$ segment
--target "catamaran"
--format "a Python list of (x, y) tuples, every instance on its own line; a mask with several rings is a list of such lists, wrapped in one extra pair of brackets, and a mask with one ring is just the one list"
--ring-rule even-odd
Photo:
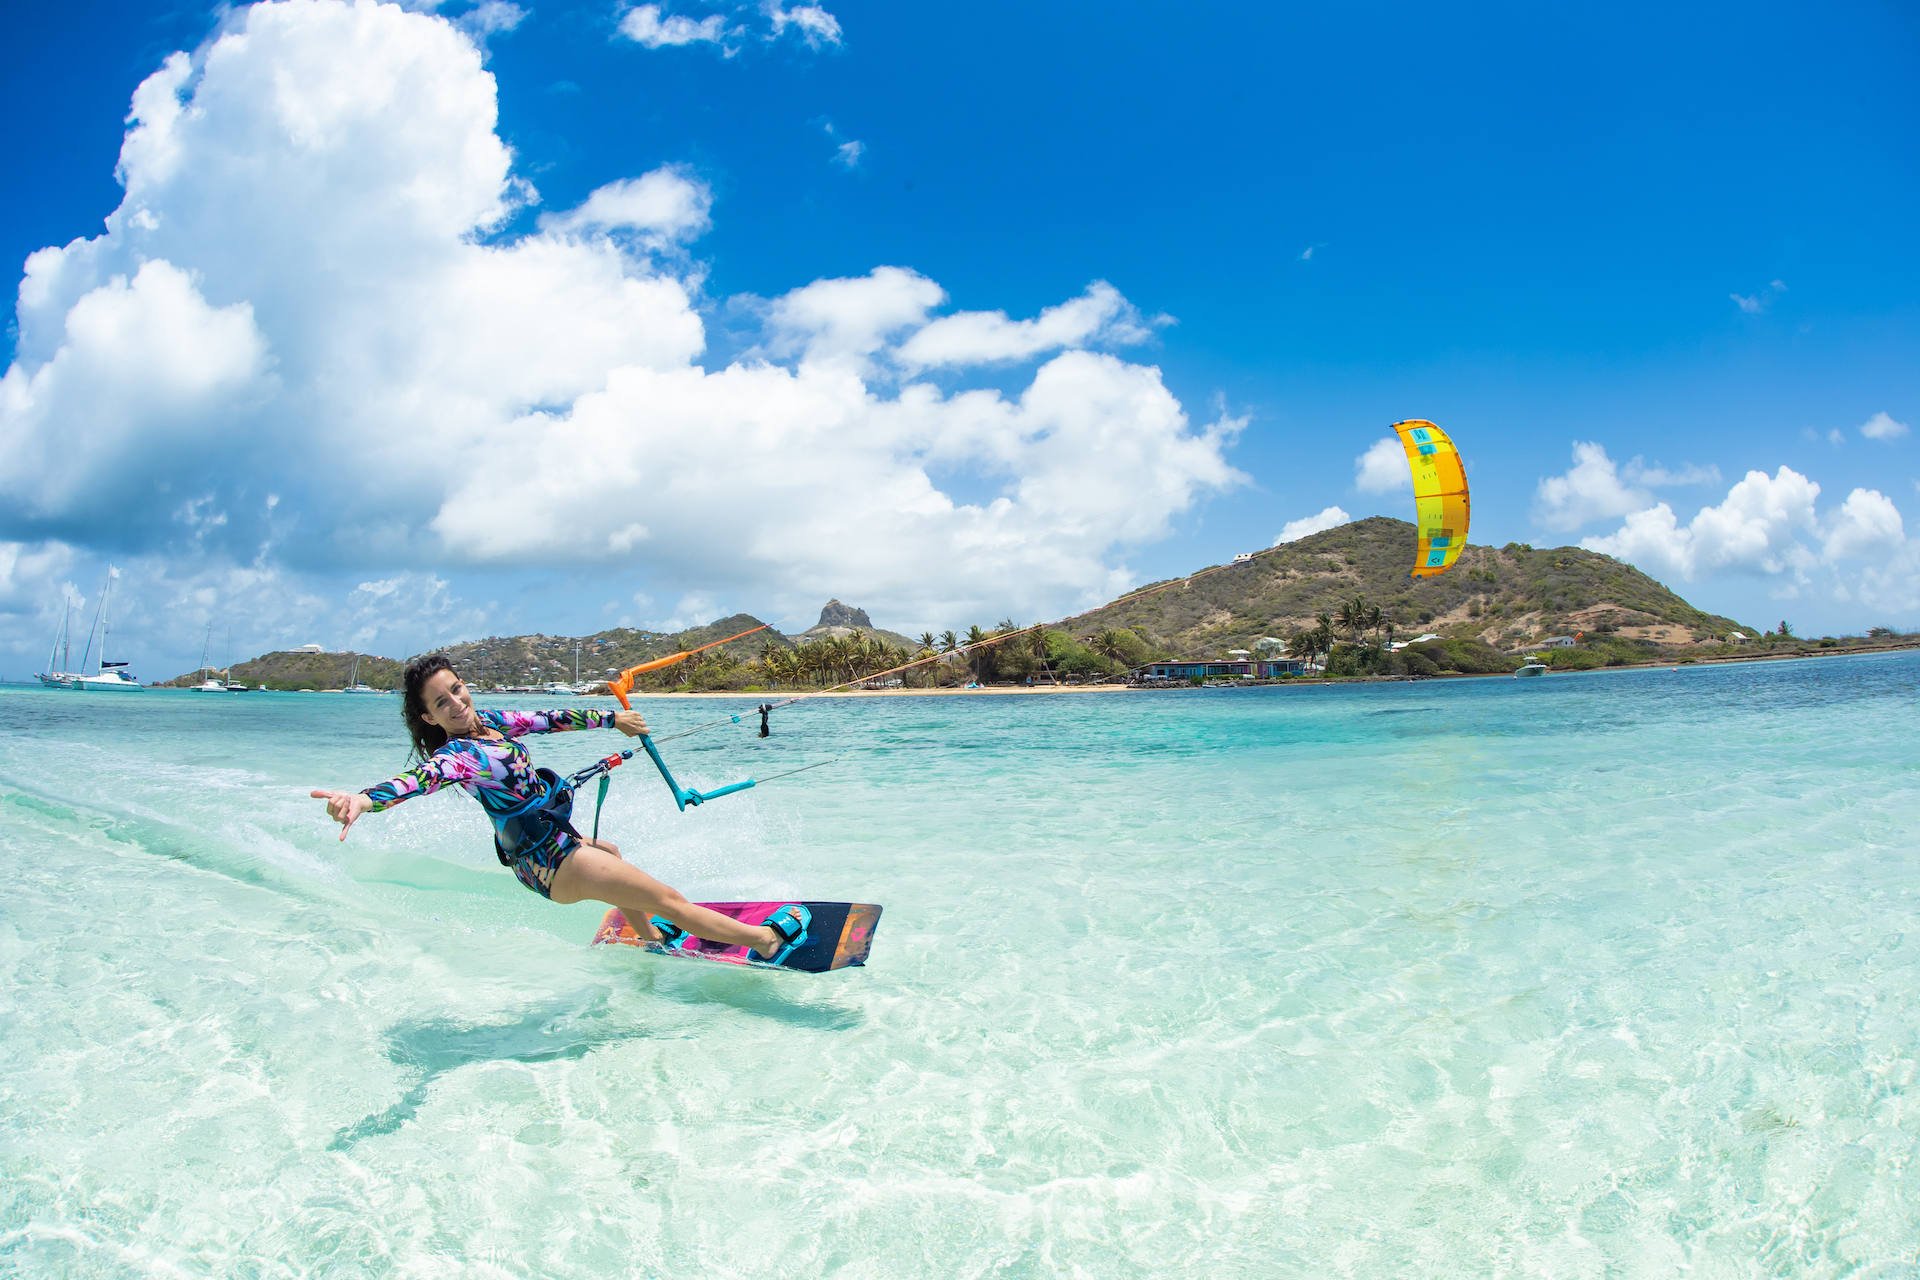
[(106, 639), (109, 631), (107, 609), (111, 583), (118, 571), (110, 567), (80, 666), (84, 670), (88, 657), (92, 655), (95, 631), (99, 636), (100, 657), (93, 675), (62, 671), (42, 674), (39, 678), (43, 684), (80, 691), (139, 691), (145, 687), (125, 671), (128, 661), (110, 661), (105, 659)]

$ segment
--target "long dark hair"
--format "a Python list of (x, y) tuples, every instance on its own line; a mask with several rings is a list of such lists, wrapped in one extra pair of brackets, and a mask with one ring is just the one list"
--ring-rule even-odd
[(403, 677), (403, 714), (416, 758), (424, 761), (448, 741), (445, 731), (426, 721), (423, 687), (427, 680), (439, 671), (455, 672), (450, 660), (444, 652), (416, 656), (407, 663)]

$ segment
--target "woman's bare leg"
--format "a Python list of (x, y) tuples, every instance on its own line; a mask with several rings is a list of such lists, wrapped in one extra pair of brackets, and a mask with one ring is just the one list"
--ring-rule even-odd
[(565, 904), (586, 900), (601, 901), (621, 909), (638, 930), (655, 914), (663, 917), (698, 938), (718, 943), (751, 947), (764, 958), (769, 958), (784, 944), (774, 930), (763, 925), (750, 925), (689, 901), (684, 895), (620, 859), (619, 855), (590, 842), (585, 842), (556, 869), (551, 886), (552, 901)]

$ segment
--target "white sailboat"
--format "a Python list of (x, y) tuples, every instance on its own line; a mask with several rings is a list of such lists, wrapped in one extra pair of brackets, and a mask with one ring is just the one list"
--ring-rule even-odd
[(225, 691), (232, 693), (241, 693), (249, 691), (249, 687), (243, 682), (234, 680), (232, 675), (233, 661), (233, 646), (231, 629), (230, 627), (227, 638), (228, 664), (223, 673)]
[(69, 644), (72, 609), (72, 600), (70, 594), (66, 599), (61, 625), (57, 631), (51, 648), (46, 671), (36, 674), (36, 678), (42, 685), (55, 688), (68, 688), (77, 675), (69, 670), (70, 662)]
[(226, 685), (212, 677), (211, 670), (208, 664), (212, 624), (210, 620), (203, 646), (202, 664), (201, 668), (203, 676), (202, 682), (190, 687), (190, 691), (205, 693), (228, 693)]
[(106, 642), (109, 631), (107, 607), (111, 584), (118, 571), (110, 566), (93, 627), (90, 628), (87, 647), (83, 652), (82, 669), (93, 650), (94, 631), (98, 630), (100, 656), (94, 673), (70, 675), (64, 687), (82, 691), (140, 691), (145, 687), (124, 670), (129, 664), (125, 661), (110, 661), (105, 658)]
[(377, 694), (381, 691), (360, 683), (358, 677), (358, 670), (360, 663), (360, 656), (355, 654), (348, 684), (342, 691), (351, 694)]

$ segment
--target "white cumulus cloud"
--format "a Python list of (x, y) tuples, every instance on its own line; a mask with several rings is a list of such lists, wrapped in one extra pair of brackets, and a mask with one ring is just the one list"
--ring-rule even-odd
[(1615, 534), (1582, 540), (1581, 545), (1662, 573), (1690, 579), (1727, 568), (1775, 574), (1804, 570), (1814, 557), (1798, 536), (1818, 529), (1815, 505), (1820, 489), (1817, 483), (1783, 465), (1773, 476), (1752, 470), (1731, 488), (1724, 502), (1704, 508), (1683, 526), (1665, 501), (1627, 516), (1625, 524)]
[[(741, 360), (710, 367), (694, 272), (674, 253), (712, 220), (709, 189), (688, 170), (611, 176), (575, 209), (551, 213), (531, 233), (503, 235), (505, 219), (537, 198), (496, 131), (496, 85), (471, 37), (450, 22), (386, 5), (310, 0), (240, 9), (203, 50), (170, 58), (138, 89), (118, 171), (126, 194), (100, 234), (34, 253), (19, 286), (17, 352), (0, 385), (0, 546), (136, 543), (151, 548), (138, 579), (180, 588), (191, 572), (165, 568), (169, 554), (193, 551), (191, 575), (306, 601), (321, 571), (378, 585), (406, 566), (417, 632), (486, 623), (446, 585), (458, 567), (593, 566), (625, 572), (663, 600), (705, 591), (716, 606), (804, 612), (830, 594), (927, 626), (976, 612), (1053, 614), (1106, 598), (1124, 583), (1126, 549), (1164, 536), (1183, 511), (1241, 480), (1225, 459), (1237, 422), (1194, 423), (1154, 369), (1086, 348), (1138, 339), (1146, 326), (1106, 283), (1026, 321), (990, 311), (939, 317), (946, 290), (906, 266), (799, 284), (759, 309), (763, 328)], [(996, 390), (950, 391), (902, 372), (1023, 359)], [(260, 606), (261, 618), (302, 631), (326, 617), (323, 608)], [(672, 19), (644, 5), (626, 23), (665, 38)], [(372, 618), (377, 591), (355, 592)]]
[(186, 272), (161, 258), (140, 263), (132, 277), (113, 275), (75, 298), (64, 316), (62, 340), (47, 360), (31, 367), (16, 361), (0, 379), (0, 491), (24, 513), (57, 518), (79, 508), (149, 502), (154, 488), (191, 483), (201, 469), (197, 445), (252, 453), (247, 423), (274, 387), (268, 349), (247, 302), (212, 307)]
[(1573, 530), (1595, 519), (1620, 517), (1646, 506), (1651, 495), (1626, 483), (1603, 446), (1590, 442), (1576, 442), (1573, 448), (1574, 467), (1562, 475), (1543, 478), (1537, 486), (1534, 504), (1534, 520), (1543, 527), (1555, 531)]
[(458, 24), (478, 39), (483, 40), (491, 35), (514, 30), (525, 20), (527, 13), (525, 9), (509, 0), (485, 0), (457, 19)]
[(1827, 519), (1822, 546), (1824, 558), (1831, 562), (1899, 548), (1905, 541), (1903, 520), (1897, 508), (1889, 498), (1875, 490), (1857, 488), (1851, 491), (1841, 507)]
[(772, 24), (771, 38), (779, 38), (790, 30), (798, 34), (810, 47), (817, 48), (827, 45), (839, 45), (842, 40), (842, 28), (836, 17), (821, 6), (813, 5), (797, 5), (790, 8), (783, 7), (777, 0), (773, 0), (765, 7)]
[(1673, 468), (1647, 463), (1637, 456), (1623, 466), (1616, 466), (1602, 445), (1592, 442), (1576, 442), (1573, 447), (1574, 466), (1561, 475), (1541, 478), (1536, 488), (1532, 518), (1543, 528), (1558, 532), (1570, 531), (1597, 520), (1621, 517), (1642, 509), (1652, 502), (1651, 488), (1717, 483), (1720, 478), (1717, 467), (1690, 465)]
[(579, 207), (565, 212), (543, 214), (538, 222), (542, 230), (568, 234), (622, 231), (637, 233), (643, 242), (653, 247), (682, 243), (698, 237), (710, 228), (711, 188), (682, 169), (667, 167), (649, 172), (636, 179), (620, 179), (595, 189)]
[(1580, 546), (1628, 561), (1657, 577), (1703, 583), (1728, 574), (1770, 579), (1779, 585), (1776, 594), (1833, 600), (1909, 617), (1920, 602), (1909, 576), (1899, 569), (1920, 560), (1920, 544), (1907, 537), (1900, 512), (1890, 498), (1877, 490), (1854, 488), (1837, 508), (1818, 510), (1819, 484), (1783, 465), (1773, 474), (1752, 470), (1731, 488), (1722, 502), (1703, 508), (1684, 524), (1665, 501), (1629, 514), (1615, 533), (1583, 540)]
[(1412, 489), (1411, 473), (1404, 448), (1397, 437), (1388, 437), (1377, 441), (1355, 460), (1355, 487), (1359, 492), (1378, 494)]
[(1331, 505), (1317, 513), (1287, 522), (1271, 544), (1276, 546), (1298, 540), (1312, 534), (1336, 527), (1349, 522), (1352, 518), (1345, 510), (1336, 505)]
[(1905, 436), (1909, 430), (1908, 425), (1894, 419), (1883, 411), (1875, 414), (1859, 428), (1861, 435), (1866, 438), (1883, 441), (1896, 439)]
[(1099, 344), (1125, 344), (1143, 341), (1151, 334), (1134, 307), (1113, 286), (1104, 281), (1094, 281), (1082, 296), (1046, 309), (1031, 320), (1011, 320), (1005, 312), (965, 311), (931, 321), (899, 348), (900, 359), (909, 366), (954, 366), (998, 363), (1026, 359), (1048, 351)]
[(884, 265), (861, 277), (816, 280), (775, 300), (768, 309), (768, 335), (776, 354), (801, 353), (807, 361), (850, 360), (863, 364), (900, 332), (924, 325), (930, 312), (947, 298), (939, 284), (909, 269)]
[(618, 30), (626, 38), (649, 48), (675, 47), (703, 43), (722, 43), (730, 33), (724, 15), (715, 14), (696, 20), (683, 15), (664, 13), (659, 4), (643, 4), (628, 10), (619, 21)]

